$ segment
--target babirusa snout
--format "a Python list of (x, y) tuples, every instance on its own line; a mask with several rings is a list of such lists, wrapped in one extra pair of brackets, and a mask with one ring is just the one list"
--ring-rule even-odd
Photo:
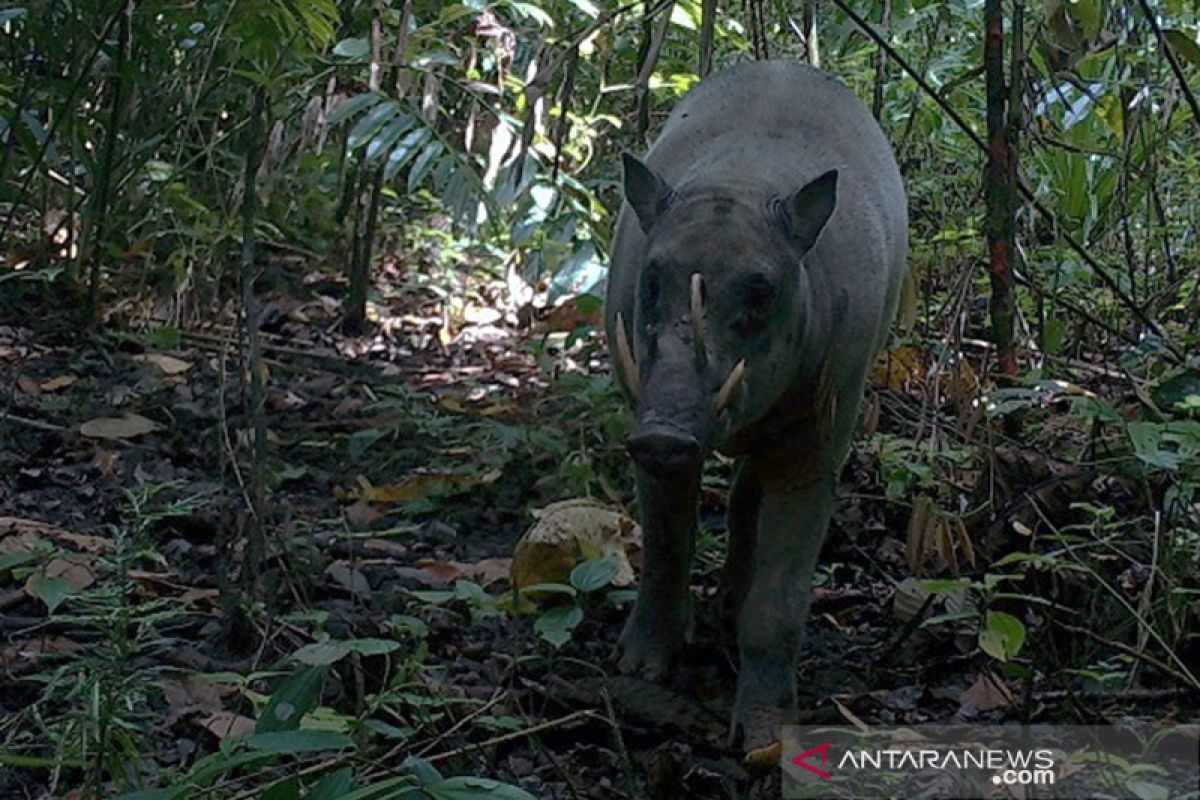
[(631, 392), (636, 400), (640, 389), (640, 376), (637, 364), (633, 356), (626, 331), (622, 314), (618, 312), (615, 319), (616, 329), (616, 349), (618, 366)]
[(698, 272), (691, 275), (690, 296), (690, 312), (692, 327), (692, 338), (694, 350), (698, 362), (701, 366), (705, 365), (707, 358), (705, 335), (703, 296), (703, 276)]
[(746, 371), (746, 363), (744, 359), (737, 362), (715, 396), (714, 401), (714, 413), (720, 415), (730, 404), (737, 389), (744, 379)]

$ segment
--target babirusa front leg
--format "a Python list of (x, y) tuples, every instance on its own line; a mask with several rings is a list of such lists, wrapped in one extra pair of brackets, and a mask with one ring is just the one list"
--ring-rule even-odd
[(636, 672), (653, 679), (663, 676), (682, 647), (690, 621), (690, 576), (696, 524), (696, 509), (700, 477), (699, 472), (662, 477), (654, 475), (639, 467), (637, 471), (638, 495), (644, 542), (644, 568), (635, 607), (621, 636), (622, 655), (620, 665), (623, 671)]

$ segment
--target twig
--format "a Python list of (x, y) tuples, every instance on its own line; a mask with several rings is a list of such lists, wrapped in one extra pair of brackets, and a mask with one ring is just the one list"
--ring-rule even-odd
[(61, 433), (66, 432), (66, 428), (61, 426), (33, 419), (29, 419), (14, 415), (6, 411), (0, 414), (0, 424), (10, 422), (14, 423), (38, 430)]
[(603, 721), (604, 717), (593, 709), (584, 709), (567, 715), (558, 719), (545, 722), (525, 729), (504, 734), (482, 741), (431, 756), (425, 760), (432, 763), (460, 756), (472, 751), (539, 733), (544, 731), (566, 726), (578, 721), (594, 719)]

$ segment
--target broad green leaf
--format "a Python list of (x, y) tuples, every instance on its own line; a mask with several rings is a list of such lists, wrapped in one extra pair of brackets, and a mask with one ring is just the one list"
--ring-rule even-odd
[(1176, 373), (1162, 381), (1151, 390), (1151, 397), (1161, 408), (1176, 409), (1183, 411), (1193, 411), (1200, 410), (1200, 372), (1192, 368)]
[(348, 642), (333, 640), (315, 643), (302, 647), (293, 654), (294, 659), (304, 664), (311, 666), (327, 665), (337, 662), (349, 654), (352, 650)]
[(16, 551), (16, 552), (0, 555), (0, 573), (4, 573), (14, 567), (35, 561), (37, 557), (34, 553), (27, 551)]
[(272, 785), (265, 791), (261, 795), (261, 800), (302, 800), (300, 792), (300, 782), (298, 777), (293, 775), (277, 782)]
[(416, 784), (413, 775), (403, 775), (393, 778), (387, 779), (371, 785), (360, 788), (338, 797), (337, 800), (400, 800), (405, 797), (414, 800), (423, 800), (427, 797)]
[(345, 767), (326, 775), (314, 786), (305, 800), (338, 800), (355, 789), (356, 783), (353, 771), (350, 767)]
[(252, 749), (269, 753), (294, 754), (342, 749), (352, 745), (353, 741), (346, 735), (335, 731), (323, 730), (284, 730), (262, 733), (257, 733), (245, 739), (245, 744)]
[(366, 160), (371, 161), (376, 160), (394, 144), (404, 132), (410, 129), (415, 121), (415, 117), (411, 114), (403, 113), (385, 125), (375, 137), (369, 143), (366, 150)]
[(446, 779), (434, 785), (425, 787), (425, 791), (436, 800), (537, 800), (534, 796), (515, 786), (484, 778), (460, 776)]
[(347, 147), (351, 150), (355, 150), (364, 144), (386, 123), (399, 113), (399, 104), (393, 100), (387, 100), (374, 107), (359, 120), (352, 129), (347, 139)]
[(328, 125), (336, 125), (346, 120), (382, 99), (376, 92), (366, 92), (351, 98), (347, 99), (338, 104), (328, 115), (327, 121)]
[(534, 625), (534, 630), (545, 640), (556, 648), (560, 648), (564, 644), (570, 640), (571, 632), (579, 625), (583, 618), (583, 611), (581, 607), (575, 604), (553, 607), (542, 614)]
[(1169, 46), (1177, 56), (1189, 62), (1196, 67), (1200, 67), (1200, 47), (1195, 40), (1179, 29), (1167, 29), (1163, 31)]
[(368, 656), (381, 655), (390, 653), (400, 649), (400, 645), (397, 641), (383, 639), (371, 638), (364, 638), (362, 639), (349, 640), (347, 643), (353, 651), (361, 655)]
[(281, 682), (272, 694), (256, 725), (256, 733), (263, 733), (293, 730), (297, 728), (302, 717), (317, 706), (327, 667), (323, 665), (314, 665), (301, 668)]
[(387, 160), (384, 172), (384, 181), (390, 181), (397, 173), (419, 150), (420, 146), (433, 135), (427, 128), (422, 127), (409, 132), (392, 151)]
[(1099, 33), (1102, 20), (1102, 10), (1101, 0), (1070, 0), (1067, 4), (1068, 9), (1079, 24), (1085, 37), (1089, 39), (1095, 39)]
[(27, 591), (46, 605), (48, 613), (52, 613), (67, 599), (77, 593), (75, 589), (67, 580), (61, 578), (38, 575), (30, 578), (26, 585)]
[(368, 40), (364, 38), (347, 38), (337, 43), (333, 49), (333, 55), (344, 58), (358, 60), (365, 59), (370, 53), (370, 44)]
[(619, 569), (619, 563), (614, 555), (610, 554), (599, 558), (590, 559), (579, 564), (572, 570), (570, 577), (571, 584), (581, 592), (591, 592), (607, 586), (616, 575)]
[(434, 164), (434, 160), (441, 154), (443, 147), (441, 141), (435, 140), (430, 142), (414, 161), (408, 175), (408, 190), (413, 191), (428, 174), (430, 169)]
[(1007, 661), (1020, 652), (1026, 637), (1025, 627), (1021, 621), (1007, 612), (988, 611), (985, 627), (980, 631), (979, 640), (980, 647), (984, 652), (1001, 661)]
[(440, 782), (444, 779), (443, 775), (429, 762), (418, 757), (410, 755), (404, 761), (401, 765), (401, 769), (412, 774), (419, 780), (421, 784), (426, 786)]
[(1127, 428), (1135, 453), (1139, 459), (1152, 466), (1170, 470), (1177, 470), (1183, 465), (1200, 457), (1200, 422), (1190, 421), (1176, 421), (1165, 423), (1141, 422), (1128, 423)]

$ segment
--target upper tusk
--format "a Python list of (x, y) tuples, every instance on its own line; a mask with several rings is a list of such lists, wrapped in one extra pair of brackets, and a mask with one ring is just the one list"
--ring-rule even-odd
[(640, 389), (640, 374), (632, 353), (624, 324), (623, 316), (619, 311), (615, 317), (616, 331), (616, 352), (618, 365), (631, 392), (636, 399)]
[(744, 358), (736, 364), (725, 381), (717, 392), (714, 402), (714, 410), (716, 414), (722, 413), (730, 403), (735, 392), (744, 379), (746, 371), (746, 364)]
[(693, 344), (698, 361), (702, 364), (706, 361), (707, 356), (705, 334), (703, 298), (703, 276), (698, 272), (691, 275), (690, 298), (691, 319), (693, 330)]

